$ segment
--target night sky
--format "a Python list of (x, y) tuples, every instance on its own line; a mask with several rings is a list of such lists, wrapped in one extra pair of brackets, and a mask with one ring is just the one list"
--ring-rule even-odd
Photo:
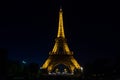
[(0, 48), (7, 48), (8, 50), (8, 58), (13, 60), (17, 60), (21, 62), (23, 60), (27, 62), (28, 63), (35, 62), (39, 64), (41, 66), (47, 58), (48, 56), (49, 51), (51, 51), (54, 45), (55, 37), (56, 39), (57, 34), (59, 11), (60, 5), (62, 5), (63, 12), (64, 24), (65, 33), (67, 40), (69, 48), (74, 52), (74, 56), (78, 61), (79, 63), (83, 65), (87, 63), (97, 59), (98, 58), (102, 58), (115, 59), (116, 55), (114, 52), (112, 44), (112, 27), (111, 20), (112, 18), (110, 14), (109, 15), (110, 9), (108, 3), (96, 2), (95, 3), (91, 2), (81, 2), (83, 1), (77, 2), (69, 0), (69, 2), (66, 0), (52, 0), (54, 1), (46, 0), (40, 0), (37, 2), (33, 1), (29, 1), (15, 0), (14, 1), (4, 2), (3, 3), (1, 11), (2, 13), (0, 16), (1, 17), (0, 24)]

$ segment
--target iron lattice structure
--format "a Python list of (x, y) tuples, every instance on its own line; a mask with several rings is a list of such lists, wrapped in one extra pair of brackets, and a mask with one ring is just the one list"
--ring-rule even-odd
[(75, 69), (80, 69), (81, 68), (77, 61), (76, 60), (73, 56), (73, 52), (71, 51), (70, 50), (67, 43), (65, 36), (63, 24), (63, 12), (61, 8), (60, 7), (59, 16), (59, 22), (58, 29), (57, 38), (55, 39), (55, 43), (53, 48), (52, 51), (49, 52), (49, 57), (48, 58), (42, 66), (42, 69), (46, 69), (48, 72), (52, 72), (55, 67), (60, 64), (62, 64), (68, 67), (70, 71), (70, 72), (74, 72)]

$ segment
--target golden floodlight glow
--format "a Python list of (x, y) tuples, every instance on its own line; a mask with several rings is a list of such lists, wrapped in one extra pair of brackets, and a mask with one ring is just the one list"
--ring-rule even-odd
[(64, 45), (65, 52), (70, 52), (70, 51), (66, 42)]
[(54, 54), (57, 50), (57, 46), (58, 44), (56, 42), (55, 44), (52, 51)]
[(74, 62), (74, 66), (78, 69), (80, 69), (80, 66), (75, 59), (72, 58), (71, 60), (73, 64)]
[[(58, 29), (57, 38), (55, 39), (55, 43), (53, 48), (52, 51), (49, 52), (49, 56), (47, 60), (45, 62), (42, 67), (42, 69), (47, 69), (48, 73), (51, 73), (53, 70), (54, 72), (54, 69), (58, 66), (56, 65), (62, 64), (66, 66), (71, 72), (72, 73), (74, 73), (74, 70), (77, 69), (81, 69), (80, 66), (76, 60), (73, 56), (73, 52), (71, 51), (70, 50), (67, 43), (64, 32), (63, 21), (63, 14), (62, 16), (63, 13), (61, 8), (60, 7), (59, 16), (59, 22)], [(66, 69), (62, 70), (66, 72)], [(56, 70), (58, 71), (57, 68)]]
[[(61, 8), (60, 7), (59, 16), (59, 20), (58, 31), (57, 38), (61, 38), (65, 39), (64, 29), (63, 24), (63, 13)], [(59, 41), (56, 41), (56, 42), (53, 48), (52, 53), (53, 54), (59, 54), (57, 53), (59, 45)], [(66, 52), (68, 53), (66, 54), (71, 54), (70, 51), (70, 50), (66, 42), (63, 42), (63, 51)]]
[(51, 60), (52, 59), (47, 59), (45, 63), (44, 63), (42, 67), (43, 69), (47, 68)]
[(51, 66), (48, 66), (48, 71), (51, 72), (53, 68), (53, 65), (49, 65)]
[(64, 30), (63, 25), (63, 18), (62, 13), (63, 13), (61, 8), (60, 7), (59, 18), (59, 24), (57, 37), (61, 37), (65, 38)]

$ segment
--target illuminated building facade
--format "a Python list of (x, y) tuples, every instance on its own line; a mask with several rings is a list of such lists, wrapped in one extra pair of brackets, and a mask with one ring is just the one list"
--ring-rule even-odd
[[(48, 58), (42, 66), (41, 68), (44, 69), (46, 69), (48, 72), (49, 73), (53, 72), (55, 69), (56, 67), (57, 71), (58, 71), (58, 70), (57, 66), (61, 65), (61, 64), (66, 66), (66, 67), (69, 71), (70, 73), (74, 73), (75, 70), (80, 70), (81, 72), (81, 67), (73, 56), (73, 52), (71, 51), (70, 50), (67, 43), (64, 32), (63, 21), (63, 12), (61, 8), (60, 7), (59, 16), (59, 22), (58, 29), (57, 38), (55, 39), (55, 43), (53, 48), (52, 51), (49, 52), (49, 56)], [(64, 69), (62, 70), (67, 72), (66, 69)]]

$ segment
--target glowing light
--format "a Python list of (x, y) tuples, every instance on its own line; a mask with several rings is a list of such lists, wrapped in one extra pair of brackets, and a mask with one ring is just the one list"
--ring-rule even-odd
[(73, 58), (71, 60), (74, 65), (77, 69), (80, 69), (80, 66), (77, 61)]
[(55, 71), (55, 72), (59, 72), (59, 71), (58, 67)]
[(62, 9), (60, 9), (59, 16), (59, 22), (58, 33), (57, 37), (61, 37), (65, 38), (64, 30), (63, 25), (63, 18), (62, 13)]
[(64, 69), (64, 72), (67, 73), (67, 69)]
[(24, 61), (21, 62), (24, 64), (26, 64), (26, 62)]
[[(82, 66), (81, 68), (80, 66), (76, 60), (75, 60), (73, 56), (71, 57), (72, 56), (68, 56), (68, 60), (67, 58), (62, 60), (59, 60), (59, 57), (58, 59), (51, 55), (58, 54), (60, 50), (60, 53), (64, 53), (68, 55), (69, 55), (73, 54), (72, 50), (71, 52), (67, 44), (65, 37), (63, 23), (62, 9), (60, 9), (59, 16), (59, 22), (58, 29), (57, 38), (56, 38), (54, 46), (52, 51), (50, 52), (49, 53), (50, 56), (49, 57), (45, 62), (41, 68), (43, 69), (47, 69), (48, 70), (48, 74), (51, 74), (52, 70), (54, 69), (56, 65), (61, 64), (63, 64), (68, 67), (72, 74), (73, 75), (74, 74), (74, 70), (77, 69), (81, 69), (82, 72), (83, 70)], [(67, 73), (67, 70), (65, 69), (64, 68), (64, 72)], [(57, 70), (56, 68), (56, 72), (59, 72), (58, 68)], [(62, 47), (63, 51), (61, 49)]]
[(50, 75), (53, 74), (49, 72), (48, 74)]
[(42, 67), (39, 68), (42, 69)]
[[(59, 17), (59, 21), (58, 32), (57, 37), (59, 38), (60, 37), (64, 39), (65, 39), (64, 29), (63, 24), (63, 18), (62, 13), (62, 9), (60, 7)], [(57, 53), (59, 46), (59, 41), (60, 40), (56, 39), (56, 42), (54, 46), (51, 54), (57, 54)], [(63, 44), (63, 48), (64, 50), (67, 54), (71, 54), (70, 51), (70, 50), (66, 42), (61, 43)]]
[(69, 48), (68, 47), (67, 43), (65, 43), (64, 46), (66, 52), (70, 52)]
[(81, 72), (83, 72), (83, 67), (79, 68), (81, 69)]
[(42, 68), (47, 68), (51, 60), (52, 59), (47, 59), (45, 63), (43, 64)]
[(57, 50), (57, 48), (58, 44), (56, 42), (52, 51), (54, 54)]
[(74, 71), (75, 67), (72, 65), (70, 65), (71, 72), (74, 73)]
[[(68, 47), (67, 43), (64, 43), (63, 46), (65, 48), (63, 48), (66, 53), (67, 51), (67, 54), (71, 54), (70, 51), (69, 47)], [(56, 53), (58, 49), (58, 45), (60, 44), (56, 43), (55, 44), (52, 51), (54, 55), (54, 53)]]
[(53, 65), (49, 65), (51, 66), (48, 66), (48, 71), (51, 72), (53, 68)]

